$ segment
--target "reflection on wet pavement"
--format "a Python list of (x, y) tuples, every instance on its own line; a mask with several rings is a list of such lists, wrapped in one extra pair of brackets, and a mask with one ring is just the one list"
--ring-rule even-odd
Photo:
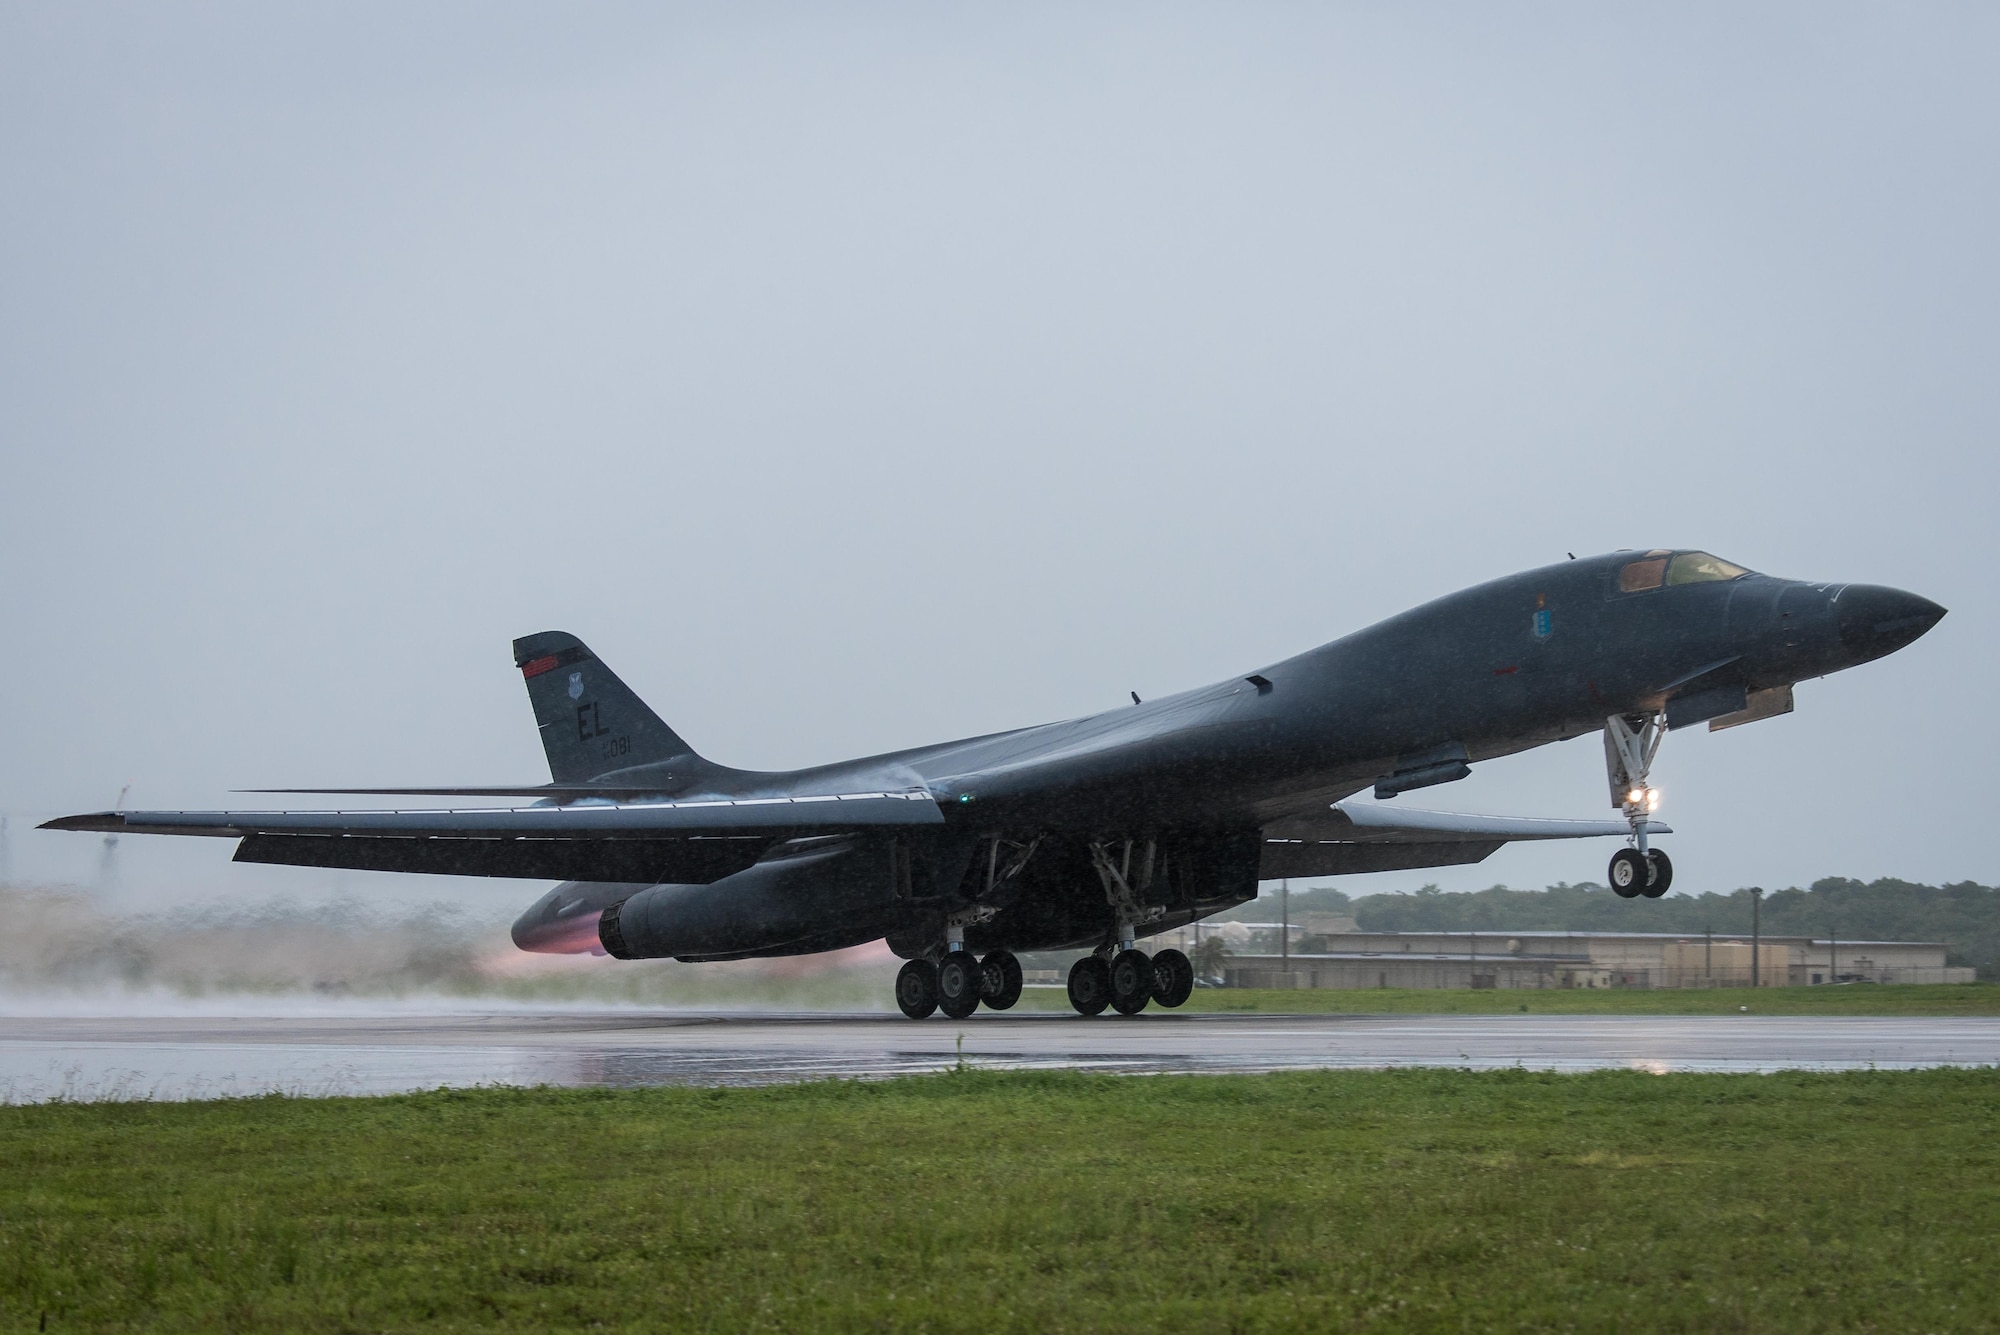
[(876, 1015), (675, 1012), (604, 1008), (555, 1011), (356, 1008), (304, 1014), (13, 1015), (0, 1020), (0, 1100), (198, 1098), (278, 1092), (314, 1096), (378, 1094), (448, 1086), (758, 1084), (826, 1078), (880, 1078), (971, 1065), (988, 1069), (1065, 1069), (1132, 1074), (1407, 1066), (1753, 1072), (2000, 1064), (2000, 1019), (1970, 1017), (1307, 1016), (1164, 1014), (1092, 1019), (1045, 1013), (918, 1022)]

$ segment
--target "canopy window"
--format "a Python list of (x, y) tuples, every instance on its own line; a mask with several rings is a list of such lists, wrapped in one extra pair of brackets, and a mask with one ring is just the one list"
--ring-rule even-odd
[(1672, 558), (1667, 570), (1665, 581), (1668, 586), (1729, 581), (1750, 574), (1748, 570), (1707, 553), (1697, 551), (1680, 553)]
[(1646, 553), (1643, 558), (1629, 562), (1620, 569), (1618, 579), (1619, 590), (1623, 593), (1632, 593), (1660, 588), (1665, 580), (1671, 554), (1663, 549)]

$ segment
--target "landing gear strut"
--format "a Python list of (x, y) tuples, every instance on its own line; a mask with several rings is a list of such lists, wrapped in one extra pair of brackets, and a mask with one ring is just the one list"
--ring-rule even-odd
[(1648, 847), (1649, 821), (1659, 804), (1659, 793), (1648, 784), (1650, 769), (1666, 729), (1661, 713), (1608, 716), (1604, 734), (1607, 771), (1613, 805), (1621, 808), (1631, 830), (1630, 846), (1613, 854), (1606, 875), (1612, 890), (1621, 897), (1661, 897), (1672, 883), (1672, 863), (1664, 852)]
[(1145, 892), (1150, 888), (1156, 868), (1157, 846), (1151, 839), (1140, 844), (1130, 840), (1090, 843), (1090, 854), (1113, 915), (1114, 935), (1097, 952), (1073, 966), (1070, 978), (1071, 1003), (1081, 1014), (1096, 1015), (1108, 1004), (1123, 1015), (1137, 1014), (1154, 999), (1156, 977), (1152, 958), (1136, 948), (1137, 926), (1161, 918), (1164, 909), (1144, 902)]
[(999, 915), (998, 892), (1019, 875), (1041, 842), (1038, 837), (1021, 844), (995, 835), (988, 839), (984, 891), (972, 902), (951, 912), (943, 919), (942, 943), (933, 940), (925, 957), (906, 962), (897, 978), (896, 991), (899, 1008), (910, 1018), (924, 1018), (939, 1010), (955, 1020), (968, 1017), (983, 1004), (993, 1010), (1006, 1010), (1018, 1003), (1023, 987), (1023, 972), (1017, 957), (1003, 948), (980, 957), (967, 948), (967, 929), (991, 922)]

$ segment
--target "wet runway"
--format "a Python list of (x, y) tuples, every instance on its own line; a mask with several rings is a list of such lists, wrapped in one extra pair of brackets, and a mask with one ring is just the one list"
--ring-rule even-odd
[(995, 1069), (1071, 1069), (1136, 1074), (1407, 1066), (1744, 1072), (2000, 1064), (2000, 1018), (1211, 1015), (1162, 1013), (1086, 1019), (1066, 1014), (979, 1015), (962, 1022), (864, 1014), (698, 1013), (605, 1008), (552, 1010), (357, 1007), (294, 1014), (0, 1015), (0, 1102), (121, 1098), (177, 1099), (280, 1091), (311, 1095), (370, 1094), (478, 1084), (534, 1085), (755, 1084), (828, 1077), (881, 1077), (949, 1068), (958, 1061)]

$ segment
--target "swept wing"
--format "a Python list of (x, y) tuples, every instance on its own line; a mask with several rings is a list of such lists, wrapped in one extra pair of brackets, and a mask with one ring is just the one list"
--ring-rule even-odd
[[(1324, 876), (1478, 863), (1509, 841), (1625, 836), (1631, 831), (1626, 821), (1505, 817), (1380, 807), (1359, 803), (1330, 805), (1326, 810), (1289, 818), (1265, 827), (1259, 879)], [(1648, 834), (1671, 833), (1669, 825), (1649, 821)]]
[(52, 820), (42, 828), (239, 838), (236, 861), (309, 866), (548, 879), (704, 884), (744, 869), (774, 843), (791, 838), (944, 824), (943, 813), (927, 793), (864, 792), (801, 796), (672, 801), (598, 802), (503, 808), (375, 811), (156, 811), (95, 813)]

